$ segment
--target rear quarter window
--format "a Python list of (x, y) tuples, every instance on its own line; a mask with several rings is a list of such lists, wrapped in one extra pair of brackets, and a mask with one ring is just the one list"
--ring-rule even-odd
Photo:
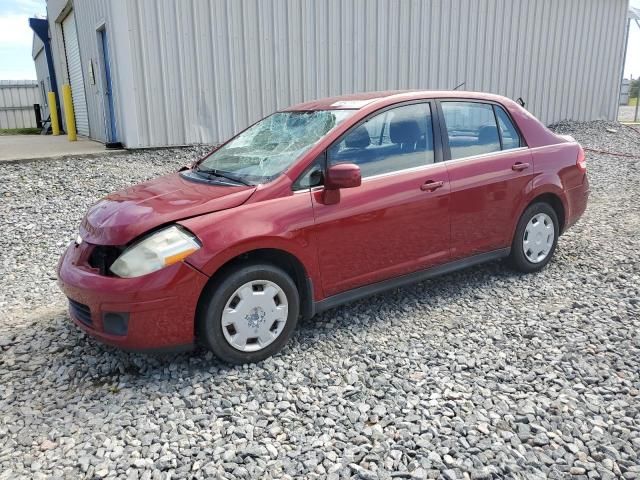
[(504, 150), (522, 147), (521, 137), (510, 118), (502, 107), (494, 106), (502, 138), (502, 149)]

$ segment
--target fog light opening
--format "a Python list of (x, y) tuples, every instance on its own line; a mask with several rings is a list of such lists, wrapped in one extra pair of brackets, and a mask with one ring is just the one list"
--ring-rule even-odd
[(110, 312), (103, 315), (103, 328), (105, 332), (112, 335), (123, 336), (127, 335), (128, 329), (129, 313), (124, 313)]

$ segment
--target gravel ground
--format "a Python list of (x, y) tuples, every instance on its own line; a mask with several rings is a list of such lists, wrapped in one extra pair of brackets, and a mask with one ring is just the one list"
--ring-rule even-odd
[[(150, 357), (117, 351), (88, 339), (70, 323), (53, 279), (57, 257), (74, 234), (87, 205), (109, 191), (173, 169), (195, 153), (191, 150), (163, 150), (87, 160), (79, 159), (3, 166), (0, 211), (2, 262), (0, 266), (0, 302), (4, 316), (0, 333), (0, 479), (29, 478), (360, 478), (364, 479), (411, 478), (640, 478), (640, 209), (640, 160), (587, 152), (592, 194), (587, 215), (561, 238), (554, 261), (539, 274), (520, 276), (498, 262), (439, 278), (335, 309), (302, 324), (283, 353), (254, 366), (234, 367), (223, 366), (203, 351), (168, 357)], [(595, 149), (640, 155), (640, 132), (619, 125), (595, 122), (580, 124), (561, 123), (553, 127)]]

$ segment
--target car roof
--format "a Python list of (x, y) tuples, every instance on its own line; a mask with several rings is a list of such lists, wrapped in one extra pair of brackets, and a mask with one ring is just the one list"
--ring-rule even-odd
[(506, 100), (511, 101), (505, 97), (493, 94), (482, 92), (455, 90), (391, 90), (387, 91), (366, 92), (323, 98), (309, 101), (297, 104), (284, 109), (281, 111), (306, 111), (340, 109), (351, 109), (358, 110), (368, 105), (375, 103), (389, 103), (421, 99), (434, 98), (458, 98), (496, 101), (502, 103)]

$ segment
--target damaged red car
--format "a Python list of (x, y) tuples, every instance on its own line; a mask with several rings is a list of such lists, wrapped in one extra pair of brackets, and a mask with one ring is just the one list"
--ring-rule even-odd
[(517, 103), (501, 96), (459, 91), (371, 92), (308, 102), (274, 113), (234, 137), (188, 168), (114, 193), (94, 204), (82, 221), (76, 241), (71, 243), (59, 262), (59, 284), (69, 300), (70, 317), (84, 331), (103, 342), (130, 350), (155, 351), (204, 345), (226, 362), (239, 363), (259, 361), (279, 351), (291, 336), (299, 319), (389, 289), (480, 263), (505, 258), (520, 272), (536, 272), (551, 260), (559, 238), (585, 211), (589, 190), (583, 149), (570, 137), (555, 135)]

